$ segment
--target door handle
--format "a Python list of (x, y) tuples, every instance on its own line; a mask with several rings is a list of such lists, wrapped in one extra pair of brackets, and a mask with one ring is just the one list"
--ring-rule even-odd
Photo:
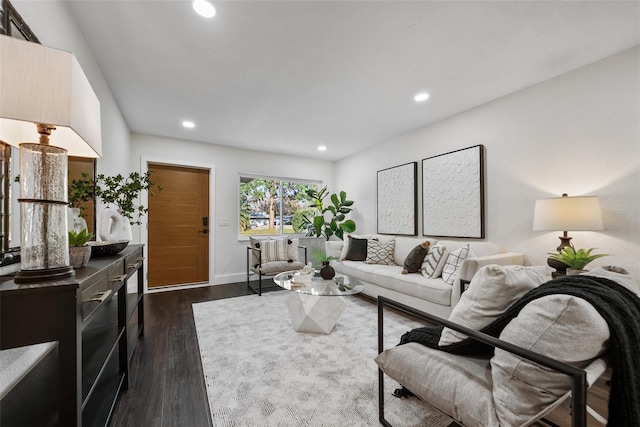
[(199, 232), (199, 233), (208, 234), (208, 229), (204, 229), (200, 231)]

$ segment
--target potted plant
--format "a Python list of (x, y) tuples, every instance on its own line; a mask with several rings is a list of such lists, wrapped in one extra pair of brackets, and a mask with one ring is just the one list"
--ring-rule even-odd
[(152, 182), (150, 178), (154, 170), (149, 170), (143, 174), (136, 172), (132, 172), (126, 177), (120, 174), (113, 176), (98, 175), (96, 182), (95, 195), (102, 200), (105, 205), (114, 205), (122, 216), (128, 219), (131, 224), (140, 224), (140, 218), (148, 212), (148, 208), (135, 202), (141, 192), (151, 190), (149, 194), (154, 195), (153, 190), (162, 191), (162, 187)]
[[(93, 199), (99, 199), (108, 207), (103, 213), (103, 221), (99, 227), (101, 239), (106, 241), (115, 240), (131, 240), (131, 224), (141, 224), (140, 218), (148, 212), (148, 208), (141, 204), (136, 203), (141, 191), (150, 191), (150, 195), (154, 195), (154, 191), (162, 191), (162, 187), (151, 181), (152, 169), (143, 174), (134, 171), (126, 177), (120, 174), (113, 176), (109, 176), (102, 174), (98, 175), (94, 181), (87, 175), (83, 173), (83, 179), (73, 180), (69, 186), (69, 194), (70, 204)], [(116, 222), (119, 229), (115, 230)]]
[[(308, 207), (313, 208), (315, 215), (305, 214), (303, 218), (304, 227), (310, 231), (308, 235), (317, 237), (324, 236), (328, 241), (331, 236), (335, 236), (341, 240), (344, 238), (344, 233), (353, 233), (356, 229), (356, 225), (354, 221), (350, 219), (346, 219), (346, 215), (352, 211), (353, 201), (347, 199), (346, 192), (342, 191), (338, 194), (332, 194), (328, 197), (332, 203), (325, 206), (324, 200), (329, 194), (326, 186), (319, 191), (314, 188), (307, 190), (307, 194), (314, 202)], [(324, 217), (327, 212), (331, 216), (328, 220)]]
[(70, 264), (72, 267), (77, 269), (86, 266), (91, 256), (91, 248), (87, 243), (95, 236), (85, 228), (80, 231), (71, 230), (68, 232), (69, 240), (69, 252)]
[(567, 274), (578, 274), (584, 271), (584, 269), (589, 263), (598, 258), (606, 256), (609, 254), (590, 254), (596, 248), (582, 249), (576, 249), (571, 246), (567, 246), (557, 252), (549, 253), (549, 258), (559, 261), (565, 264), (569, 267), (567, 270)]
[(331, 256), (327, 256), (324, 251), (318, 248), (312, 248), (311, 251), (312, 258), (323, 266), (320, 270), (320, 274), (322, 278), (326, 280), (331, 279), (335, 276), (335, 272), (334, 268), (330, 265), (330, 261), (338, 258)]

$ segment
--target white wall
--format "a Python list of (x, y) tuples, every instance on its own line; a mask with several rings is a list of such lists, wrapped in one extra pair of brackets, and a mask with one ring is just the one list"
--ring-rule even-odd
[(129, 131), (128, 127), (97, 63), (71, 13), (66, 3), (58, 0), (40, 1), (18, 0), (12, 0), (13, 5), (38, 38), (43, 45), (65, 50), (74, 54), (90, 82), (100, 101), (102, 132), (102, 158), (98, 160), (97, 165), (98, 173), (104, 173), (108, 175), (123, 174), (129, 174), (128, 163), (122, 159), (127, 159), (130, 151)]
[[(417, 160), (421, 170), (420, 159), (479, 144), (485, 145), (486, 169), (485, 191), (486, 197), (486, 240), (502, 244), (505, 248), (526, 253), (529, 264), (546, 264), (547, 253), (558, 245), (560, 232), (533, 232), (532, 224), (535, 199), (561, 196), (565, 192), (572, 196), (589, 195), (600, 196), (605, 230), (598, 232), (570, 232), (576, 247), (598, 247), (597, 252), (613, 254), (593, 262), (589, 268), (599, 265), (617, 265), (625, 267), (638, 279), (640, 271), (640, 46), (518, 92), (429, 126), (395, 138), (365, 152), (336, 162), (336, 186), (344, 190), (356, 201), (359, 232), (376, 233), (376, 175), (379, 170)], [(437, 109), (437, 98), (430, 101)], [(421, 201), (421, 183), (419, 189), (419, 205)], [(421, 224), (421, 210), (418, 215)]]
[[(211, 234), (210, 259), (210, 284), (230, 283), (246, 279), (246, 240), (239, 240), (239, 177), (241, 173), (246, 173), (288, 178), (314, 180), (321, 181), (331, 189), (333, 185), (333, 163), (331, 162), (244, 150), (189, 141), (171, 139), (148, 135), (132, 134), (132, 170), (146, 171), (147, 162), (189, 166), (207, 168), (213, 171), (210, 200), (210, 230)], [(146, 228), (144, 224), (133, 232), (138, 232), (140, 241), (146, 243)], [(220, 220), (228, 220), (228, 225), (218, 225)]]

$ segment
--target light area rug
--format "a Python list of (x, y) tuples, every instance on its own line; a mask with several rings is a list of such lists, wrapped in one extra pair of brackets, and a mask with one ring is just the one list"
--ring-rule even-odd
[[(373, 303), (354, 297), (345, 297), (346, 308), (340, 320), (330, 335), (294, 332), (286, 307), (287, 291), (240, 297), (192, 304), (213, 426), (304, 426), (313, 427), (378, 426), (378, 369), (373, 359), (377, 354), (377, 307)], [(398, 384), (385, 376), (385, 417), (394, 426), (418, 426), (441, 427), (449, 425), (453, 420), (414, 397), (406, 399), (395, 398), (391, 394)], [(421, 325), (391, 312), (385, 312), (385, 347), (393, 347), (406, 331)]]

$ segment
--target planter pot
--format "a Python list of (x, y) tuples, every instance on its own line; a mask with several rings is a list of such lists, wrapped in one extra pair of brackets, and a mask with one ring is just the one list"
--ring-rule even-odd
[(336, 274), (334, 269), (328, 262), (324, 262), (323, 265), (322, 269), (320, 270), (320, 274), (323, 279), (328, 280), (332, 279), (335, 275)]
[(91, 247), (87, 245), (88, 246), (69, 246), (69, 256), (70, 264), (73, 268), (77, 269), (85, 267), (89, 261), (91, 256)]
[(588, 270), (578, 270), (570, 268), (567, 268), (566, 273), (566, 275), (573, 276), (573, 275), (577, 275), (588, 272)]

